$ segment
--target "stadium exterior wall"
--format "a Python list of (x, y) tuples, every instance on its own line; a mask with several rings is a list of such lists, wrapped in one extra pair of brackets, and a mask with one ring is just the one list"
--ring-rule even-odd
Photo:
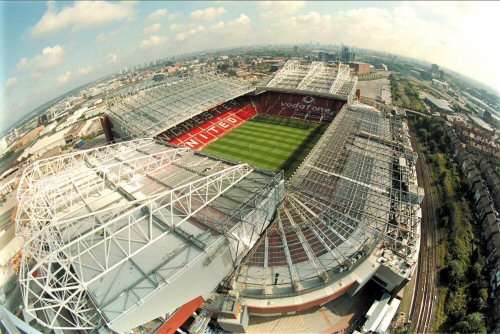
[(281, 306), (271, 307), (263, 308), (265, 307), (249, 307), (250, 314), (257, 316), (270, 316), (287, 314), (301, 312), (309, 309), (314, 307), (318, 307), (336, 299), (340, 297), (346, 293), (354, 287), (357, 283), (353, 282), (346, 286), (330, 295), (317, 299), (299, 304)]
[(364, 286), (368, 283), (380, 268), (381, 265), (374, 254), (371, 254), (351, 271), (344, 273), (335, 273), (327, 285), (317, 289), (300, 294), (289, 296), (283, 296), (272, 298), (250, 298), (244, 297), (243, 299), (249, 308), (250, 314), (258, 316), (269, 316), (282, 315), (290, 313), (300, 312), (315, 307), (320, 306), (336, 299), (347, 293), (352, 297)]

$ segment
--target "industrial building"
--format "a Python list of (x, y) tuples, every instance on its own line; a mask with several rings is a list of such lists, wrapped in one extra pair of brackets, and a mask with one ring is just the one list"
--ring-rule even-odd
[[(344, 294), (356, 294), (371, 278), (389, 292), (396, 292), (409, 280), (414, 271), (419, 250), (420, 208), (423, 194), (417, 183), (415, 167), (417, 156), (412, 150), (404, 115), (393, 111), (383, 111), (355, 102), (356, 79), (347, 65), (290, 60), (263, 85), (251, 87), (239, 80), (212, 73), (204, 73), (170, 79), (116, 96), (108, 104), (107, 136), (116, 140), (115, 144), (37, 161), (24, 170), (18, 190), (17, 234), (26, 237), (19, 275), (25, 311), (49, 329), (128, 332), (155, 319), (174, 314), (183, 305), (201, 296), (206, 297), (222, 286), (230, 301), (221, 303), (220, 325), (243, 330), (248, 315), (273, 315), (299, 311), (323, 304)], [(285, 180), (283, 172), (259, 170), (247, 164), (218, 159), (185, 147), (171, 145), (173, 129), (192, 130), (195, 120), (218, 114), (213, 110), (232, 101), (237, 105), (251, 106), (257, 112), (328, 124), (327, 130), (290, 178)], [(223, 316), (226, 309), (233, 309), (243, 304), (237, 323)]]
[(425, 94), (424, 101), (431, 109), (431, 111), (436, 112), (438, 112), (453, 113), (453, 109), (449, 105), (448, 101), (441, 99), (439, 99), (427, 94)]
[(355, 72), (358, 75), (362, 75), (367, 74), (371, 72), (371, 65), (367, 63), (359, 62), (350, 62), (349, 65)]

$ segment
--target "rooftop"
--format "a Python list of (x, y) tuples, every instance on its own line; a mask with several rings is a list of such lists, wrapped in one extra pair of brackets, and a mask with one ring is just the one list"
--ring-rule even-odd
[(349, 66), (344, 64), (333, 65), (322, 62), (304, 62), (297, 60), (289, 60), (284, 65), (264, 87), (270, 88), (307, 91), (317, 93), (331, 95), (345, 99), (351, 99), (354, 93), (354, 89), (357, 82), (357, 77), (351, 76)]
[[(174, 310), (186, 300), (212, 291), (221, 280), (232, 271), (234, 263), (257, 241), (258, 233), (242, 233), (243, 221), (275, 188), (282, 176), (255, 171), (246, 164), (236, 165), (209, 158), (186, 149), (170, 147), (149, 138), (74, 153), (36, 162), (24, 171), (19, 188), (18, 232), (29, 239), (24, 248), (20, 280), (27, 311), (52, 328), (73, 328), (88, 329), (97, 327), (104, 321), (113, 329), (119, 332), (127, 330)], [(188, 289), (179, 289), (175, 284), (183, 284), (187, 277), (197, 277), (205, 267), (212, 269), (211, 278)], [(250, 219), (247, 224), (259, 231), (266, 226), (267, 219)], [(156, 307), (145, 310), (140, 307), (146, 300)], [(225, 259), (223, 263), (210, 258), (215, 252)], [(216, 262), (210, 268), (206, 265), (212, 261)], [(173, 290), (180, 295), (173, 299)], [(232, 241), (226, 242), (229, 233)], [(40, 307), (46, 310), (40, 314)]]
[(449, 112), (453, 112), (453, 108), (452, 110), (451, 108), (448, 101), (442, 99), (436, 98), (434, 96), (427, 94), (425, 96), (428, 101), (438, 108)]

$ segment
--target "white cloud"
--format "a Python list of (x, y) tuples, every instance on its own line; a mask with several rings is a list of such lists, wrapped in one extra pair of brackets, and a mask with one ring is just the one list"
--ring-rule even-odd
[(30, 59), (25, 57), (20, 60), (17, 65), (17, 68), (21, 70), (30, 69), (37, 71), (49, 69), (59, 65), (63, 63), (65, 54), (64, 48), (59, 45), (56, 45), (51, 47), (46, 47), (42, 50), (41, 54), (39, 54)]
[(152, 20), (157, 20), (167, 16), (169, 12), (168, 11), (167, 9), (157, 9), (148, 16), (149, 19)]
[(206, 21), (211, 21), (213, 20), (219, 16), (225, 13), (226, 11), (223, 7), (213, 8), (215, 7), (211, 7), (203, 9), (199, 10), (196, 10), (191, 13), (191, 18), (195, 20)]
[[(177, 52), (188, 52), (212, 48), (214, 47), (213, 41), (217, 41), (217, 47), (224, 48), (234, 46), (240, 46), (243, 44), (250, 44), (257, 41), (254, 32), (251, 19), (247, 15), (242, 13), (234, 19), (226, 21), (220, 20), (209, 25), (198, 25), (192, 22), (185, 24), (174, 24), (170, 25), (170, 29), (174, 32), (174, 37), (175, 41), (183, 43), (177, 43)], [(259, 39), (263, 37), (260, 35)]]
[(120, 31), (120, 29), (116, 29), (118, 30), (115, 30), (108, 32), (99, 33), (96, 37), (96, 42), (100, 43), (104, 43), (109, 41), (113, 39)]
[(77, 1), (72, 4), (59, 10), (55, 8), (54, 2), (48, 2), (48, 7), (45, 13), (32, 30), (32, 34), (37, 36), (66, 29), (78, 30), (77, 29), (93, 28), (113, 22), (132, 18), (134, 14), (134, 2), (128, 2), (84, 1)]
[(250, 22), (250, 20), (248, 16), (244, 14), (240, 14), (240, 16), (236, 19), (232, 21), (229, 21), (228, 24), (229, 26), (242, 25), (248, 25)]
[(31, 73), (31, 78), (35, 80), (37, 80), (43, 77), (43, 75), (40, 71), (36, 71)]
[(162, 36), (152, 35), (146, 39), (142, 40), (141, 45), (142, 48), (149, 48), (163, 44), (166, 40), (166, 38)]
[[(296, 3), (294, 8), (287, 8), (288, 3), (259, 3), (260, 11), (260, 21), (251, 35), (258, 41), (265, 43), (301, 43), (310, 41), (324, 43), (342, 43), (356, 47), (380, 50), (424, 60), (455, 70), (488, 83), (500, 91), (500, 77), (490, 68), (496, 68), (500, 54), (500, 44), (491, 42), (500, 36), (500, 25), (496, 17), (500, 9), (500, 4), (456, 3), (420, 3), (408, 2), (396, 4), (390, 8), (376, 8), (369, 5), (354, 9), (327, 11), (316, 11), (304, 12)], [(470, 61), (481, 55), (480, 64)]]
[(111, 53), (106, 56), (105, 61), (108, 64), (113, 64), (118, 62), (118, 58), (117, 54)]
[(178, 41), (183, 41), (192, 36), (202, 32), (205, 31), (205, 27), (201, 25), (199, 25), (197, 26), (184, 31), (180, 32), (175, 35), (175, 39)]
[(83, 67), (79, 69), (78, 73), (83, 76), (87, 75), (93, 71), (93, 67), (91, 66), (85, 66), (87, 67)]
[(219, 22), (215, 24), (210, 27), (211, 30), (220, 30), (224, 29), (226, 25), (225, 22), (221, 21), (219, 21)]
[(63, 85), (67, 83), (71, 80), (72, 76), (72, 75), (71, 71), (67, 71), (59, 76), (58, 75), (57, 81), (58, 85)]
[(7, 90), (11, 89), (16, 86), (18, 81), (17, 78), (18, 77), (12, 77), (8, 78), (5, 85), (5, 89)]
[(149, 34), (160, 31), (161, 27), (161, 25), (160, 23), (157, 23), (153, 24), (144, 28), (144, 32), (145, 34)]
[(269, 18), (287, 16), (294, 14), (304, 7), (306, 1), (263, 1), (258, 3), (259, 8), (261, 16), (265, 18)]
[(221, 32), (233, 34), (240, 32), (240, 28), (249, 28), (250, 23), (251, 21), (250, 19), (247, 15), (243, 14), (239, 14), (241, 15), (237, 18), (233, 20), (227, 21), (228, 22), (221, 21), (209, 27), (209, 29), (213, 32)]
[(182, 26), (176, 23), (172, 23), (171, 25), (170, 23), (169, 29), (173, 31), (178, 31), (182, 30)]
[(28, 58), (24, 57), (22, 58), (21, 58), (17, 65), (18, 70), (19, 69), (22, 69), (27, 67), (29, 66), (29, 62)]

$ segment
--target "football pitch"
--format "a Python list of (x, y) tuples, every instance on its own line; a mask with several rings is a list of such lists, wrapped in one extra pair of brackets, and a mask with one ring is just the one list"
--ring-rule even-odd
[(242, 125), (206, 147), (202, 152), (234, 162), (245, 162), (254, 167), (270, 170), (279, 170), (284, 169), (287, 177), (296, 168), (318, 140), (325, 129), (325, 125), (308, 123), (297, 120), (260, 115)]

